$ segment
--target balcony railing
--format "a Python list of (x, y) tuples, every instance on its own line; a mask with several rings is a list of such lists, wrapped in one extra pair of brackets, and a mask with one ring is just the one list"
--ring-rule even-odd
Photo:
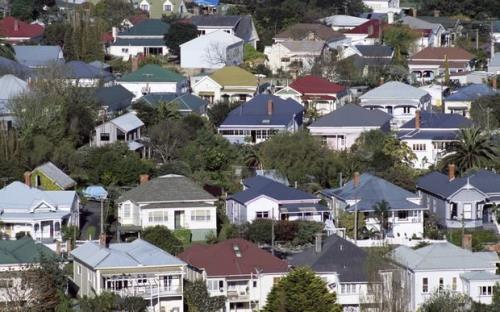
[(106, 289), (123, 297), (132, 296), (137, 296), (145, 298), (158, 297), (173, 296), (177, 296), (182, 295), (182, 287), (178, 286), (176, 287), (172, 287), (138, 286), (123, 288), (119, 290)]
[(245, 290), (228, 290), (227, 293), (227, 297), (228, 301), (248, 301), (250, 298), (250, 294)]

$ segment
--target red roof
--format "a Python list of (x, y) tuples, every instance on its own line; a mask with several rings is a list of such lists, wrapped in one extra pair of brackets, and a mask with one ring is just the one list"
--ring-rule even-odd
[(290, 84), (289, 86), (295, 90), (296, 90), (304, 95), (307, 94), (336, 94), (345, 91), (345, 87), (339, 84), (334, 83), (324, 78), (309, 75), (297, 79)]
[(25, 22), (18, 20), (14, 17), (8, 16), (0, 21), (0, 35), (4, 37), (17, 38), (33, 38), (37, 37), (42, 36), (44, 31), (44, 27), (38, 24), (29, 24)]
[(288, 263), (259, 248), (254, 244), (243, 239), (237, 238), (223, 241), (214, 245), (193, 245), (177, 256), (184, 261), (197, 268), (204, 269), (209, 277), (220, 276), (233, 276), (237, 275), (244, 276), (250, 276), (251, 273), (256, 275), (256, 268), (263, 273), (280, 273), (288, 271)]
[(148, 16), (145, 14), (138, 14), (140, 15), (136, 15), (132, 16), (128, 19), (133, 26), (134, 24), (134, 26), (147, 19), (148, 19)]
[(366, 22), (350, 30), (346, 31), (346, 33), (351, 34), (367, 34), (369, 39), (370, 38), (379, 38), (380, 36), (382, 25), (380, 21), (375, 19)]
[(109, 43), (113, 42), (114, 39), (113, 36), (112, 32), (106, 32), (102, 34), (100, 39), (101, 41), (101, 42), (105, 43)]

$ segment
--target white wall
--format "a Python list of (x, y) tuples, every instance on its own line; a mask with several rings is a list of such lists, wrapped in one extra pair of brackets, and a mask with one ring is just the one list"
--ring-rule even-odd
[(134, 94), (133, 102), (143, 96), (143, 90), (147, 85), (150, 89), (149, 92), (152, 93), (167, 92), (176, 93), (180, 93), (182, 90), (181, 83), (173, 82), (127, 82), (119, 81), (118, 83), (128, 90)]
[(454, 108), (458, 108), (467, 107), (465, 111), (465, 117), (470, 118), (470, 114), (471, 102), (469, 101), (446, 101), (445, 99), (444, 104), (444, 113), (453, 113), (462, 114), (462, 110), (457, 110), (453, 111)]
[[(334, 150), (341, 150), (348, 149), (354, 144), (356, 139), (364, 132), (376, 129), (381, 129), (378, 127), (308, 127), (309, 130), (312, 136), (322, 137), (325, 136), (327, 137), (326, 142), (328, 148)], [(341, 145), (341, 140), (333, 137), (329, 138), (329, 136), (338, 136), (343, 134), (344, 138), (344, 145)]]
[(181, 68), (194, 68), (217, 69), (222, 68), (227, 65), (240, 65), (243, 61), (243, 41), (230, 45), (225, 44), (222, 41), (216, 42), (195, 39), (195, 41), (181, 45)]
[[(113, 45), (108, 48), (109, 52), (110, 55), (118, 57), (121, 57), (123, 61), (127, 61), (132, 57), (136, 56), (141, 53), (144, 54), (144, 49), (147, 47), (141, 46), (117, 46)], [(154, 48), (162, 48), (162, 53), (160, 53), (164, 56), (168, 54), (168, 50), (167, 46), (163, 46)]]
[(198, 96), (200, 96), (200, 92), (213, 92), (214, 94), (214, 102), (220, 101), (221, 97), (221, 86), (209, 77), (208, 76), (191, 85), (192, 91), (192, 93)]

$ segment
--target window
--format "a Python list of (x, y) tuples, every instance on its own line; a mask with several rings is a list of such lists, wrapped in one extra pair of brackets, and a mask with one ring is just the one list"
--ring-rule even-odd
[(411, 107), (403, 107), (403, 113), (406, 114), (410, 114)]
[(422, 143), (418, 144), (413, 144), (412, 149), (415, 151), (425, 151), (426, 149), (426, 144), (421, 144)]
[(169, 4), (165, 4), (164, 7), (164, 11), (167, 12), (171, 12), (172, 10), (172, 5)]
[(256, 212), (256, 218), (259, 219), (268, 219), (269, 217), (269, 212), (267, 211), (259, 211), (261, 212)]
[(408, 211), (398, 211), (398, 219), (402, 220), (406, 220), (408, 217)]
[(422, 292), (424, 293), (428, 293), (429, 288), (428, 287), (428, 278), (423, 278), (422, 281)]
[(224, 287), (223, 282), (222, 280), (207, 280), (207, 287), (209, 291), (218, 291), (222, 292)]
[(103, 141), (110, 141), (110, 134), (108, 133), (101, 133), (100, 136), (100, 140)]
[(140, 9), (144, 11), (149, 11), (149, 4), (145, 3), (141, 3), (140, 5)]
[(168, 221), (168, 212), (160, 210), (156, 211), (150, 211), (148, 214), (148, 219), (149, 223), (160, 223), (166, 221)]
[(466, 219), (472, 219), (472, 204), (468, 203), (470, 204), (464, 204), (463, 207), (463, 218)]
[(480, 295), (483, 296), (491, 296), (492, 294), (492, 286), (480, 286)]
[(122, 48), (121, 52), (122, 50), (122, 53), (128, 53), (129, 51), (129, 49), (127, 48)]
[(341, 293), (346, 293), (346, 285), (345, 284), (341, 284)]
[(0, 279), (0, 288), (9, 288), (13, 287), (13, 280), (11, 279)]
[(89, 284), (93, 284), (93, 279), (92, 272), (90, 271), (88, 271), (88, 280)]
[(439, 278), (439, 290), (443, 290), (444, 288), (444, 278), (440, 277), (442, 278)]
[(131, 204), (129, 203), (125, 203), (127, 204), (123, 204), (123, 217), (125, 218), (129, 218), (131, 214), (131, 206), (130, 208)]
[(458, 278), (454, 277), (452, 279), (452, 290), (454, 290), (454, 292), (457, 288), (457, 279)]
[(253, 282), (253, 287), (256, 288), (257, 286), (257, 282), (255, 279)]
[(191, 221), (210, 221), (211, 217), (210, 212), (210, 210), (193, 210), (191, 213)]
[(286, 57), (282, 57), (284, 58), (281, 58), (281, 62), (287, 63), (290, 62), (290, 58)]
[(79, 265), (77, 265), (77, 274), (80, 275), (81, 273), (81, 266)]

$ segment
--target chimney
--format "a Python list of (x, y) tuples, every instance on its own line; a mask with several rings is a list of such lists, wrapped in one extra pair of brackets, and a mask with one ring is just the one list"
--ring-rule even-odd
[(15, 19), (14, 22), (14, 31), (19, 31), (19, 23), (17, 19)]
[(137, 56), (133, 57), (131, 57), (131, 63), (132, 61), (131, 68), (132, 72), (137, 71), (139, 67), (139, 57)]
[(315, 236), (315, 251), (316, 253), (320, 253), (322, 250), (322, 233), (316, 233)]
[(387, 13), (388, 19), (388, 24), (393, 24), (394, 22), (394, 12), (389, 12)]
[(117, 37), (117, 33), (118, 33), (117, 27), (112, 27), (112, 34), (113, 42), (115, 42)]
[(498, 78), (495, 74), (492, 79), (492, 88), (496, 90), (497, 88), (497, 80)]
[(418, 9), (414, 8), (413, 7), (412, 12), (413, 17), (417, 17), (417, 10)]
[(472, 250), (472, 234), (464, 234), (462, 238), (462, 248), (469, 250)]
[(355, 172), (354, 174), (353, 181), (353, 185), (355, 188), (359, 187), (360, 181), (360, 176), (359, 172)]
[(440, 15), (440, 10), (434, 10), (433, 13), (434, 17), (439, 17)]
[(70, 239), (69, 238), (66, 242), (66, 250), (68, 253), (73, 249), (72, 240)]
[(273, 102), (270, 98), (267, 103), (267, 113), (269, 116), (272, 115), (273, 111)]
[(150, 177), (149, 176), (148, 174), (141, 174), (139, 177), (139, 181), (141, 186), (142, 185), (148, 182)]
[(421, 123), (421, 114), (420, 110), (416, 110), (415, 113), (415, 129), (420, 129)]
[(26, 171), (24, 174), (24, 182), (27, 186), (31, 187), (31, 173), (30, 171)]
[(455, 179), (456, 172), (456, 168), (455, 164), (449, 164), (448, 167), (448, 175), (449, 181), (451, 181)]
[(100, 247), (104, 248), (108, 248), (107, 237), (108, 236), (104, 233), (101, 233), (99, 236), (99, 243)]
[(379, 85), (383, 85), (384, 83), (384, 77), (380, 77), (379, 81)]

